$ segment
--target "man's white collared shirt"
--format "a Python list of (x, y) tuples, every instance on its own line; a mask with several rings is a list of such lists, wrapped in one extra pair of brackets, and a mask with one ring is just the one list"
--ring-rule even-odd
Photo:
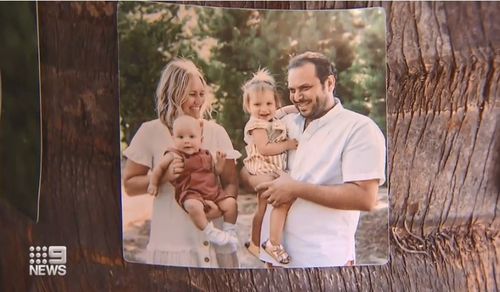
[[(304, 182), (320, 185), (334, 185), (352, 181), (379, 179), (379, 185), (383, 184), (385, 180), (385, 139), (377, 125), (369, 118), (344, 108), (337, 98), (337, 103), (329, 112), (322, 117), (312, 121), (303, 132), (305, 119), (299, 114), (290, 114), (283, 119), (287, 125), (290, 137), (299, 140), (299, 145), (296, 151), (289, 151), (288, 158), (289, 172), (292, 178)], [(325, 207), (315, 203), (298, 198), (291, 207), (288, 213), (284, 230), (283, 243), (285, 248), (292, 258), (288, 267), (344, 266), (348, 261), (355, 259), (355, 234), (359, 218), (360, 211), (347, 211)], [(262, 242), (269, 237), (269, 223), (271, 206), (268, 205), (262, 228), (261, 237)], [(269, 255), (262, 251), (261, 259), (279, 266)]]

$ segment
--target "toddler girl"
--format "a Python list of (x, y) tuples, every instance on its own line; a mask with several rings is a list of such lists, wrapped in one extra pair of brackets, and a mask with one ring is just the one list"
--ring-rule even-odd
[[(247, 156), (243, 161), (247, 170), (251, 175), (255, 175), (258, 183), (274, 180), (277, 172), (286, 169), (287, 151), (296, 149), (298, 145), (297, 139), (287, 139), (287, 132), (285, 124), (274, 116), (280, 104), (275, 88), (275, 83), (274, 79), (267, 70), (263, 69), (254, 74), (253, 78), (246, 82), (243, 86), (243, 109), (251, 115), (244, 129), (244, 139), (247, 144), (246, 148)], [(271, 215), (270, 238), (262, 244), (262, 248), (277, 261), (283, 264), (289, 264), (290, 258), (281, 244), (284, 224), (290, 205), (282, 205), (273, 209)], [(258, 207), (252, 222), (252, 237), (250, 242), (246, 244), (249, 251), (257, 256), (259, 252), (261, 225), (268, 201), (258, 195)], [(295, 107), (291, 106), (280, 109), (286, 113), (296, 112)]]

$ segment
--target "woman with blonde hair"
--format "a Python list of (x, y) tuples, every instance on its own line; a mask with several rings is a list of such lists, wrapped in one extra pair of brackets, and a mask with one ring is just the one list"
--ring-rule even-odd
[[(188, 115), (202, 121), (203, 140), (202, 147), (214, 153), (220, 151), (226, 154), (224, 169), (220, 176), (222, 186), (225, 192), (236, 196), (238, 189), (238, 178), (235, 161), (242, 155), (234, 149), (227, 133), (223, 127), (211, 121), (202, 118), (208, 112), (210, 107), (205, 94), (206, 81), (200, 71), (190, 60), (177, 58), (168, 63), (162, 73), (156, 91), (158, 119), (146, 122), (141, 125), (124, 154), (127, 158), (123, 176), (126, 193), (131, 196), (147, 194), (150, 170), (160, 163), (166, 149), (173, 146), (172, 131), (173, 122), (178, 116)], [(192, 223), (188, 215), (177, 203), (175, 197), (175, 190), (170, 182), (177, 178), (184, 168), (183, 162), (177, 159), (173, 161), (160, 182), (158, 193), (154, 199), (149, 242), (147, 248), (150, 263), (155, 264), (178, 266), (211, 267), (238, 267), (238, 262), (235, 251), (234, 245), (217, 246), (210, 243), (203, 232), (197, 229)], [(215, 204), (208, 203), (207, 218), (212, 219), (217, 227), (222, 223), (220, 211)]]

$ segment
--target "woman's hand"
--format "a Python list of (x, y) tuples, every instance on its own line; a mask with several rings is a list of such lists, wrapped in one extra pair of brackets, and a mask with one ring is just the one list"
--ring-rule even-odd
[(243, 167), (240, 171), (240, 178), (241, 184), (245, 191), (250, 192), (254, 192), (256, 186), (251, 179), (251, 175), (246, 168), (247, 167)]
[(222, 174), (226, 161), (226, 153), (219, 151), (217, 151), (215, 157), (215, 170), (217, 175), (218, 175)]
[(209, 209), (206, 212), (206, 216), (208, 220), (212, 220), (222, 216), (222, 213), (218, 206), (215, 203), (215, 202), (209, 200), (205, 200), (205, 202)]
[(226, 193), (227, 194), (235, 197), (236, 198), (238, 194), (239, 187), (238, 180), (238, 174), (235, 161), (232, 159), (225, 159), (225, 162), (222, 173), (220, 175), (221, 183), (223, 188)]
[(167, 170), (164, 174), (161, 180), (162, 183), (168, 182), (172, 182), (176, 180), (184, 170), (184, 162), (181, 156), (177, 155), (178, 154), (173, 154), (174, 158), (167, 169)]

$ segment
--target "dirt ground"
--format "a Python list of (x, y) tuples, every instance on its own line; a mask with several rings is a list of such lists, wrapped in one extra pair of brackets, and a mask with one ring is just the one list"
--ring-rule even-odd
[[(384, 264), (388, 258), (388, 200), (386, 188), (381, 188), (379, 194), (379, 201), (376, 209), (371, 212), (361, 212), (360, 219), (356, 236), (356, 265), (377, 265)], [(122, 200), (123, 212), (123, 231), (124, 256), (128, 261), (139, 262), (145, 262), (145, 249), (148, 242), (152, 201), (152, 197), (147, 195), (135, 197), (131, 197), (124, 195)], [(254, 194), (242, 194), (238, 196), (238, 209), (239, 213), (237, 224), (238, 236), (241, 244), (238, 250), (238, 257), (240, 261), (241, 268), (260, 268), (264, 265), (249, 253), (242, 245), (250, 236), (251, 219), (256, 207), (256, 198)], [(123, 189), (121, 194), (125, 194)]]

